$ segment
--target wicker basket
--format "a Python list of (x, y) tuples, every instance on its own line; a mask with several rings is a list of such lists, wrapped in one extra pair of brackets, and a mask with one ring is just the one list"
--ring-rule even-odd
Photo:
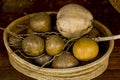
[[(108, 50), (106, 52), (103, 56), (93, 62), (90, 63), (82, 66), (71, 68), (61, 69), (45, 68), (41, 68), (26, 61), (14, 53), (12, 49), (9, 47), (8, 42), (8, 32), (7, 32), (8, 30), (16, 32), (19, 32), (19, 30), (16, 26), (16, 25), (29, 19), (30, 15), (31, 16), (35, 14), (31, 14), (26, 16), (25, 16), (18, 19), (14, 21), (9, 25), (8, 26), (5, 30), (4, 33), (4, 43), (8, 52), (10, 62), (13, 67), (20, 72), (27, 76), (40, 80), (89, 80), (94, 78), (98, 76), (103, 73), (106, 69), (108, 65), (110, 53), (112, 52), (114, 45), (114, 40), (112, 40), (108, 42), (109, 44)], [(98, 29), (106, 36), (112, 35), (110, 31), (105, 26), (99, 22), (95, 20), (94, 21), (94, 26)], [(50, 14), (55, 12), (48, 12)]]

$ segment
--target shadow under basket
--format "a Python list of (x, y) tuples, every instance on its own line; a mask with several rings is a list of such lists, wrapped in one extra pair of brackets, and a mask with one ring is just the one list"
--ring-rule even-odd
[[(94, 61), (91, 62), (87, 64), (71, 68), (60, 69), (48, 68), (42, 68), (27, 61), (23, 59), (14, 52), (11, 48), (8, 43), (8, 35), (9, 37), (8, 31), (11, 31), (16, 33), (20, 31), (18, 27), (15, 25), (17, 25), (26, 21), (28, 21), (29, 18), (35, 14), (30, 14), (26, 16), (24, 16), (22, 17), (17, 19), (7, 26), (7, 27), (4, 32), (4, 43), (6, 48), (8, 52), (10, 62), (13, 67), (17, 70), (25, 75), (33, 78), (39, 80), (89, 80), (94, 78), (102, 74), (106, 69), (108, 65), (109, 61), (109, 57), (114, 47), (114, 40), (106, 41), (108, 42), (108, 46), (107, 49), (103, 55), (99, 58)], [(109, 29), (99, 22), (100, 21), (94, 20), (93, 25), (94, 23), (94, 27), (100, 31), (101, 31), (102, 34), (104, 34), (104, 36), (108, 36), (112, 35), (112, 34)], [(47, 12), (50, 14), (55, 14), (55, 12)]]

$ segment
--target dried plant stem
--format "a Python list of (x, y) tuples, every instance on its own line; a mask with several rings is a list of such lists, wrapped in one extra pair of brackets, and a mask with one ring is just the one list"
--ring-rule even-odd
[[(10, 31), (6, 30), (9, 34), (17, 38), (22, 39), (23, 39), (23, 37), (14, 33)], [(0, 29), (4, 31), (6, 29), (1, 27), (0, 28)]]
[(116, 35), (104, 37), (100, 37), (94, 38), (91, 38), (97, 42), (104, 41), (114, 40), (119, 39), (120, 39), (120, 34)]
[(46, 65), (50, 63), (58, 56), (62, 55), (64, 52), (63, 50), (62, 52), (61, 52), (53, 57), (51, 60), (45, 63), (40, 67), (42, 68), (46, 66)]
[(44, 53), (39, 56), (33, 56), (29, 57), (31, 56), (26, 56), (25, 54), (20, 51), (22, 50), (18, 50), (19, 53), (24, 57), (28, 59), (36, 59), (44, 56), (46, 54)]
[(67, 41), (64, 47), (64, 48), (71, 42), (80, 38), (81, 37), (74, 37), (76, 38), (72, 38)]
[(73, 41), (72, 43), (68, 45), (67, 49), (64, 51), (68, 52), (70, 48), (74, 43)]
[(28, 34), (18, 34), (21, 36), (26, 36), (37, 35), (41, 35), (42, 36), (54, 34), (56, 35), (60, 35), (60, 33), (56, 32), (48, 32), (40, 33), (34, 32), (36, 33)]
[[(103, 37), (97, 37), (91, 39), (97, 41), (95, 42), (108, 41), (113, 40), (120, 39), (120, 34), (116, 35), (115, 35)], [(67, 41), (65, 45), (65, 48), (68, 44), (68, 43), (78, 39), (82, 37), (76, 37), (74, 38), (73, 38)]]

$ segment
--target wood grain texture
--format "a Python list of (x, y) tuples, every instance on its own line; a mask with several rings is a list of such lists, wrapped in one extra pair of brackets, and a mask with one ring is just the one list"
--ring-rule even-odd
[[(94, 17), (94, 19), (98, 20), (99, 21), (109, 28), (113, 34), (113, 35), (118, 34), (120, 34), (120, 13), (116, 11), (113, 7), (109, 2), (108, 0), (75, 0), (65, 0), (67, 1), (61, 0), (41, 0), (41, 3), (40, 0), (31, 0), (35, 4), (29, 9), (25, 10), (28, 14), (36, 12), (45, 11), (58, 11), (59, 9), (59, 8), (68, 3), (76, 3), (82, 5), (88, 9), (89, 10), (90, 10)], [(21, 73), (20, 73), (16, 70), (10, 65), (6, 49), (5, 48), (3, 41), (3, 32), (4, 31), (0, 30), (0, 63), (0, 80), (35, 80), (26, 76)], [(115, 42), (115, 46), (113, 51), (110, 56), (109, 63), (107, 70), (101, 75), (94, 79), (92, 80), (120, 80), (120, 40), (116, 40)], [(24, 15), (25, 14), (20, 14), (5, 12), (0, 8), (1, 9), (0, 16), (0, 26), (4, 28), (8, 26), (7, 25), (17, 18), (18, 18)], [(3, 3), (2, 5), (4, 5)]]

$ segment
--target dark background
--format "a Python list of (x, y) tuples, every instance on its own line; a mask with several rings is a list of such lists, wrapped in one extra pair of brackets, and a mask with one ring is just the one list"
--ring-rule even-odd
[[(93, 14), (94, 18), (95, 19), (99, 21), (103, 24), (110, 29), (114, 36), (115, 35), (120, 33), (120, 13), (116, 11), (112, 5), (110, 4), (108, 0), (0, 0), (0, 27), (6, 28), (8, 24), (9, 24), (14, 20), (25, 15), (24, 13), (30, 14), (32, 13), (44, 11), (57, 11), (63, 6), (66, 4), (70, 3), (74, 3), (79, 4), (85, 7), (86, 8)], [(35, 80), (25, 76), (14, 69), (10, 64), (8, 58), (7, 52), (3, 42), (3, 32), (4, 31), (0, 30), (0, 80)], [(106, 71), (101, 75), (94, 79), (92, 80), (120, 80), (120, 44), (120, 40), (115, 40), (115, 46), (113, 51), (110, 56), (110, 60), (109, 65)]]

